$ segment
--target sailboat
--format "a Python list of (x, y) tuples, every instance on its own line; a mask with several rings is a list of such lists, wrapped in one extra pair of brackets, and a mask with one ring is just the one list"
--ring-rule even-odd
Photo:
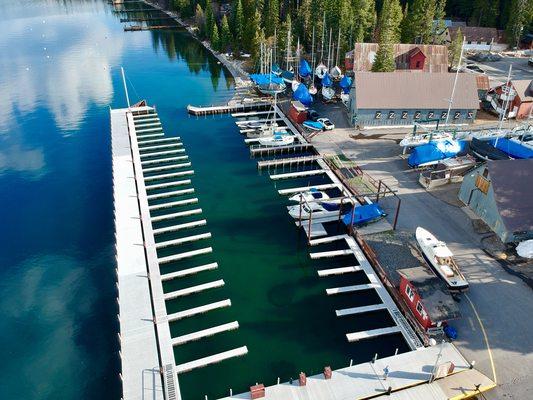
[[(294, 143), (294, 136), (288, 132), (285, 128), (279, 128), (275, 121), (276, 111), (273, 112), (272, 120), (266, 122), (266, 126), (259, 131), (258, 137), (258, 141), (260, 145), (264, 146), (273, 147), (287, 145)], [(274, 95), (274, 101), (273, 110), (276, 110), (277, 102), (277, 95)]]
[(311, 79), (311, 83), (308, 90), (311, 95), (316, 95), (317, 91), (318, 91), (314, 83), (315, 79), (314, 67), (315, 63), (315, 51), (314, 53), (315, 47), (315, 29), (313, 26), (312, 45), (312, 63), (310, 79)]
[(331, 68), (330, 73), (331, 77), (335, 80), (340, 80), (342, 76), (342, 71), (338, 65), (339, 61), (338, 59), (340, 51), (340, 34), (341, 32), (339, 28), (338, 40), (337, 45), (337, 54), (335, 60), (335, 66)]
[[(282, 78), (272, 73), (272, 49), (270, 49), (270, 53), (269, 62), (265, 61), (265, 57), (268, 57), (263, 50), (263, 46), (261, 46), (261, 69), (260, 74), (251, 74), (250, 77), (255, 84), (258, 91), (263, 94), (272, 96), (281, 93), (286, 89), (286, 85)], [(266, 70), (269, 73), (265, 73)]]
[(334, 89), (331, 87), (333, 83), (328, 73), (326, 73), (322, 79), (322, 88), (321, 92), (324, 99), (328, 101), (332, 99), (334, 97), (335, 93)]
[(321, 61), (315, 69), (315, 74), (319, 79), (323, 79), (327, 72), (328, 72), (328, 68), (323, 62), (324, 57), (323, 56), (324, 49), (325, 35), (325, 14), (324, 12), (323, 21), (323, 28), (321, 46), (321, 51), (320, 58), (321, 56)]
[(464, 291), (468, 289), (469, 285), (466, 279), (459, 269), (453, 257), (453, 254), (444, 242), (438, 240), (435, 236), (425, 229), (419, 226), (416, 230), (416, 238), (420, 248), (426, 259), (437, 274), (439, 276), (445, 281), (450, 290), (459, 291)]

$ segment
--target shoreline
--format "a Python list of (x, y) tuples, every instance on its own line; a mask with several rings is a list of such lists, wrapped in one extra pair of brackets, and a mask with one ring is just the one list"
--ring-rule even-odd
[(205, 47), (214, 57), (218, 59), (220, 63), (226, 67), (233, 77), (235, 81), (236, 88), (248, 86), (250, 83), (249, 74), (243, 70), (241, 66), (230, 60), (223, 54), (218, 52), (211, 48), (209, 41), (202, 41), (196, 34), (196, 33), (192, 27), (181, 19), (177, 13), (165, 9), (155, 2), (148, 0), (141, 0), (146, 4), (157, 9), (171, 17), (195, 39)]

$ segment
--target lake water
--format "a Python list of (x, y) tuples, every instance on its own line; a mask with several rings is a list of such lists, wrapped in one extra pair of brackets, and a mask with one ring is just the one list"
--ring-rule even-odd
[[(171, 324), (173, 337), (237, 319), (240, 329), (174, 348), (177, 364), (246, 344), (248, 355), (178, 376), (184, 400), (219, 397), (243, 391), (256, 382), (271, 384), (297, 377), (299, 372), (319, 373), (326, 364), (336, 368), (370, 359), (376, 351), (383, 356), (407, 349), (403, 339), (398, 335), (352, 344), (346, 343), (345, 333), (385, 326), (391, 323), (385, 311), (341, 319), (335, 318), (334, 309), (377, 303), (379, 299), (372, 293), (333, 297), (326, 296), (325, 288), (367, 282), (363, 274), (319, 279), (315, 270), (354, 260), (310, 262), (308, 249), (286, 211), (287, 202), (276, 191), (289, 183), (273, 184), (266, 173), (260, 174), (231, 117), (188, 118), (186, 104), (217, 104), (232, 96), (233, 82), (230, 76), (197, 42), (181, 31), (126, 32), (110, 5), (103, 1), (4, 0), (0, 6), (3, 33), (0, 38), (0, 219), (3, 228), (0, 233), (0, 357), (0, 399), (120, 399), (118, 331), (114, 266), (114, 235), (110, 147), (109, 107), (125, 106), (119, 66), (126, 68), (131, 99), (145, 99), (157, 108), (167, 135), (180, 135), (194, 168), (193, 185), (213, 237), (209, 242), (220, 268), (182, 281), (165, 283), (165, 291), (217, 279), (226, 280), (223, 288), (167, 303), (168, 313), (230, 297), (233, 307)], [(304, 185), (315, 180), (290, 181), (290, 186)]]

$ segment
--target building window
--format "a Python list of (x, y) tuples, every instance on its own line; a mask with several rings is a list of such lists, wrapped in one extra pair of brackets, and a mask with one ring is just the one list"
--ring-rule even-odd
[(402, 111), (402, 114), (401, 119), (407, 119), (408, 115), (408, 112), (406, 111)]
[(482, 175), (483, 175), (484, 178), (487, 178), (488, 176), (488, 172), (489, 174), (488, 168), (485, 168)]
[(411, 302), (414, 300), (414, 293), (410, 286), (407, 284), (405, 289), (407, 296)]
[(419, 302), (417, 302), (416, 310), (424, 320), (427, 318), (427, 315), (421, 303)]
[(441, 119), (446, 119), (447, 117), (447, 111), (443, 111), (441, 114)]
[(428, 112), (427, 118), (429, 119), (433, 119), (434, 117), (434, 113), (435, 112), (432, 111)]
[(460, 118), (461, 114), (459, 111), (456, 111), (454, 115), (454, 120), (456, 120)]
[(467, 44), (472, 44), (472, 42), (471, 41), (467, 41)]
[(382, 115), (382, 112), (380, 111), (376, 111), (375, 115), (375, 119), (381, 119)]
[(420, 61), (416, 61), (416, 69), (420, 69)]
[(421, 113), (420, 111), (416, 111), (414, 114), (414, 119), (417, 120), (421, 118)]
[(468, 111), (467, 114), (467, 119), (473, 119), (473, 113), (472, 111)]
[(389, 111), (388, 118), (389, 119), (394, 119), (395, 117), (395, 112), (393, 111)]

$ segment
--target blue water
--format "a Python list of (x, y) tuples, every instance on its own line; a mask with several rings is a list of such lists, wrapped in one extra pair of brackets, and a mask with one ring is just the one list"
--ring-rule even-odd
[(239, 330), (174, 348), (178, 364), (245, 344), (250, 351), (247, 356), (179, 375), (184, 400), (222, 397), (231, 387), (237, 394), (256, 382), (275, 383), (277, 376), (285, 381), (303, 371), (318, 374), (326, 364), (336, 368), (370, 359), (376, 351), (383, 356), (407, 349), (402, 338), (397, 335), (349, 344), (344, 333), (391, 325), (386, 311), (343, 319), (336, 318), (333, 310), (379, 302), (374, 292), (345, 296), (325, 296), (325, 288), (367, 282), (362, 273), (347, 277), (317, 278), (317, 268), (352, 265), (353, 259), (313, 263), (276, 189), (321, 182), (321, 176), (273, 184), (265, 171), (259, 175), (231, 117), (198, 119), (187, 117), (186, 104), (217, 104), (232, 96), (233, 82), (226, 71), (194, 40), (181, 31), (124, 32), (118, 16), (105, 1), (3, 0), (0, 6), (2, 29), (0, 44), (0, 217), (3, 229), (0, 234), (0, 356), (0, 399), (120, 399), (117, 331), (109, 108), (126, 106), (119, 66), (125, 66), (132, 102), (144, 98), (156, 106), (167, 135), (180, 135), (194, 168), (193, 184), (214, 239), (210, 240), (219, 269), (165, 284), (165, 290), (221, 278), (227, 283), (224, 288), (167, 304), (168, 313), (230, 297), (233, 307), (171, 324), (172, 336), (238, 319)]

